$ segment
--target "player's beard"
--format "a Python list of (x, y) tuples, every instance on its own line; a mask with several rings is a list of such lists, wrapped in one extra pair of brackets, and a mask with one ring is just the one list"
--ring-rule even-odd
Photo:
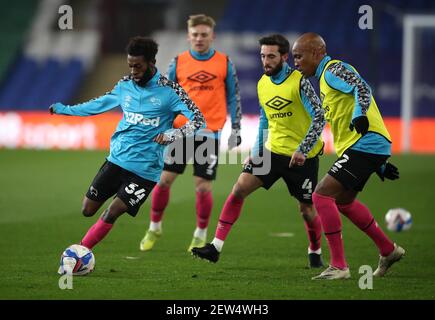
[(283, 66), (283, 62), (281, 61), (277, 66), (268, 72), (264, 72), (266, 75), (271, 77), (276, 75), (282, 70)]
[(156, 71), (156, 70), (153, 64), (150, 63), (148, 67), (145, 71), (143, 76), (140, 81), (137, 82), (138, 85), (142, 87), (144, 87), (148, 82), (154, 75)]

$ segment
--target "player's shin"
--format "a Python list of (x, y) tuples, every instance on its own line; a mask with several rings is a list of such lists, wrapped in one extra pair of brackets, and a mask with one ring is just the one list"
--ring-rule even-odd
[[(163, 217), (164, 211), (169, 201), (170, 193), (170, 187), (156, 185), (152, 192), (152, 200), (150, 216), (151, 223), (150, 224), (150, 229), (156, 229), (156, 227), (161, 225), (161, 221)], [(158, 231), (157, 229), (152, 231)]]
[(231, 193), (228, 197), (226, 201), (222, 210), (216, 230), (215, 237), (216, 238), (224, 242), (226, 238), (231, 229), (232, 226), (236, 221), (240, 215), (242, 208), (244, 200), (243, 198), (239, 198), (235, 196)]
[(200, 229), (207, 229), (212, 210), (213, 202), (212, 192), (210, 191), (206, 191), (208, 192), (196, 192), (196, 204), (197, 224), (197, 228)]
[(104, 222), (102, 218), (99, 218), (97, 222), (90, 228), (82, 240), (80, 244), (90, 249), (91, 249), (98, 243), (109, 233), (113, 226), (113, 224), (105, 222)]
[(301, 213), (304, 223), (305, 228), (308, 238), (310, 244), (309, 247), (309, 254), (314, 252), (320, 254), (320, 250), (321, 244), (320, 245), (321, 237), (321, 233), (322, 231), (320, 219), (317, 214), (314, 208), (313, 204), (299, 202), (299, 209)]
[(344, 249), (341, 229), (342, 225), (338, 209), (335, 203), (335, 199), (327, 196), (321, 195), (315, 192), (314, 192), (312, 197), (315, 208), (320, 218), (323, 229), (328, 242), (331, 260), (330, 265), (337, 268), (342, 269), (347, 268), (347, 265), (344, 254)]
[(321, 247), (321, 235), (322, 229), (320, 219), (318, 215), (314, 215), (316, 216), (310, 221), (308, 221), (304, 219), (304, 223), (308, 238), (310, 243), (309, 248), (312, 252), (319, 250)]
[(378, 225), (370, 211), (364, 204), (355, 199), (352, 203), (344, 205), (338, 205), (339, 210), (360, 229), (368, 235), (374, 242), (378, 248), (381, 256), (388, 256), (394, 249), (394, 245), (392, 241), (388, 238)]

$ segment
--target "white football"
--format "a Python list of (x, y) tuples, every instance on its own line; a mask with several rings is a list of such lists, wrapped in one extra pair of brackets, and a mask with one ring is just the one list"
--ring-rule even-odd
[(412, 217), (410, 212), (405, 209), (401, 208), (393, 208), (388, 211), (385, 217), (385, 220), (387, 227), (388, 230), (397, 232), (409, 230), (411, 228), (412, 224)]
[(91, 250), (82, 245), (74, 244), (65, 249), (61, 256), (60, 262), (60, 266), (58, 270), (58, 274), (62, 275), (67, 273), (74, 275), (84, 275), (88, 274), (94, 270), (95, 264), (95, 259), (94, 255)]

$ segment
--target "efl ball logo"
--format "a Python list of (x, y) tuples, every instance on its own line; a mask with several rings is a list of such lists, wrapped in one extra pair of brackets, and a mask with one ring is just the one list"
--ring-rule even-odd
[(61, 275), (65, 274), (80, 275), (84, 275), (88, 274), (94, 270), (95, 264), (95, 259), (94, 255), (91, 250), (83, 246), (76, 244), (70, 246), (62, 253), (60, 261), (60, 266), (58, 272)]
[(385, 217), (385, 220), (387, 227), (388, 230), (397, 232), (409, 230), (411, 228), (412, 224), (412, 217), (410, 212), (405, 209), (401, 208), (393, 208), (388, 211)]

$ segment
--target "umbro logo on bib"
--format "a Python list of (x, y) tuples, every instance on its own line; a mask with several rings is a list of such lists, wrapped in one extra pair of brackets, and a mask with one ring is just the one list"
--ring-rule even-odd
[(271, 108), (277, 110), (281, 110), (293, 102), (290, 100), (288, 100), (279, 96), (276, 96), (274, 97), (265, 103), (265, 105)]
[(194, 81), (198, 82), (203, 83), (207, 82), (216, 78), (216, 76), (205, 71), (200, 71), (196, 73), (193, 73), (195, 74), (189, 76), (188, 79)]

